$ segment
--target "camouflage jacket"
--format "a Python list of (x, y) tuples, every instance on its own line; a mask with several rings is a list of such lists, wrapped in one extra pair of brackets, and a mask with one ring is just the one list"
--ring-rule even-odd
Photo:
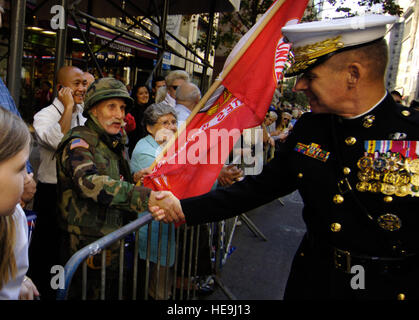
[(124, 156), (124, 144), (117, 140), (113, 140), (95, 121), (89, 118), (85, 126), (75, 127), (66, 134), (59, 146), (56, 154), (57, 158), (58, 198), (58, 204), (61, 215), (61, 228), (68, 232), (73, 234), (99, 238), (119, 228), (124, 224), (137, 217), (137, 213), (148, 209), (148, 199), (151, 189), (137, 186), (133, 184), (128, 164)]

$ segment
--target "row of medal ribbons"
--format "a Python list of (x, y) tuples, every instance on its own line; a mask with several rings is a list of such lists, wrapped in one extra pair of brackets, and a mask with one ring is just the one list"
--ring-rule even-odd
[(359, 181), (356, 186), (356, 189), (361, 192), (366, 192), (381, 193), (387, 195), (395, 195), (401, 197), (409, 195), (419, 197), (419, 143), (415, 141), (374, 140), (369, 140), (364, 142), (364, 156), (359, 159), (357, 163), (359, 170), (357, 174)]

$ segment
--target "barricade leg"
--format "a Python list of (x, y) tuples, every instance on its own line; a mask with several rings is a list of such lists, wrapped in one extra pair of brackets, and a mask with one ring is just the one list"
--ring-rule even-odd
[(250, 230), (257, 236), (261, 238), (265, 241), (269, 241), (268, 240), (264, 234), (258, 229), (252, 221), (248, 218), (246, 214), (242, 214), (241, 217), (241, 218), (245, 223), (249, 229)]

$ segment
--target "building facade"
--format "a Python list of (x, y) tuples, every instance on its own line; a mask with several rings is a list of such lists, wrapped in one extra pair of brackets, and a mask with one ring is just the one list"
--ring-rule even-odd
[(403, 9), (403, 15), (399, 20), (392, 28), (387, 36), (389, 42), (390, 52), (389, 66), (387, 72), (387, 88), (390, 90), (397, 90), (403, 95), (403, 103), (408, 106), (413, 100), (419, 100), (419, 34), (418, 30), (419, 18), (419, 1), (411, 0), (399, 0), (398, 3)]

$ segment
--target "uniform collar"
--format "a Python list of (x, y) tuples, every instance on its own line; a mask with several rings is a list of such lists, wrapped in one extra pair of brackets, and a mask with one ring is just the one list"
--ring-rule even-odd
[(392, 109), (390, 105), (394, 102), (390, 94), (389, 95), (387, 91), (383, 98), (380, 99), (375, 105), (365, 112), (357, 116), (349, 118), (337, 117), (338, 122), (348, 127), (356, 127), (361, 126), (366, 129), (371, 128), (375, 126), (377, 120), (381, 119), (388, 116), (385, 115)]
[(386, 91), (383, 97), (372, 107), (363, 113), (353, 117), (348, 117), (343, 119), (352, 120), (360, 118), (374, 110), (375, 108), (383, 102), (386, 97), (388, 93), (387, 91)]

